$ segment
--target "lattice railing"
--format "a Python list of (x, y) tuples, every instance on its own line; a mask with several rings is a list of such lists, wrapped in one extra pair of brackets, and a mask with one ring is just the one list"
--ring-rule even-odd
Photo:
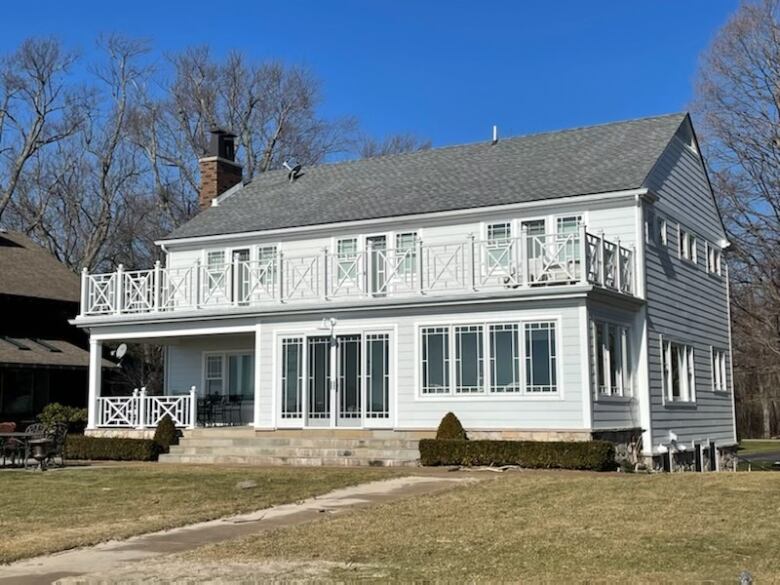
[(193, 386), (189, 392), (179, 395), (157, 396), (149, 396), (144, 388), (134, 391), (131, 396), (109, 397), (98, 397), (95, 402), (90, 408), (96, 408), (97, 415), (96, 419), (98, 427), (118, 428), (155, 428), (165, 415), (169, 415), (176, 427), (191, 427), (195, 426), (197, 416), (196, 409), (197, 405), (196, 390)]

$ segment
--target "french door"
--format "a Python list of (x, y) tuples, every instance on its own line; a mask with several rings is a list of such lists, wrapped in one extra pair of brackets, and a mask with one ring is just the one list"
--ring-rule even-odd
[(390, 423), (390, 338), (388, 333), (368, 333), (331, 336), (312, 336), (283, 338), (281, 342), (281, 381), (280, 418), (281, 426), (334, 427), (387, 427)]
[(386, 236), (382, 235), (372, 236), (366, 238), (367, 247), (371, 250), (370, 255), (370, 270), (367, 276), (368, 280), (368, 289), (373, 296), (382, 296), (386, 295), (387, 263), (387, 241)]

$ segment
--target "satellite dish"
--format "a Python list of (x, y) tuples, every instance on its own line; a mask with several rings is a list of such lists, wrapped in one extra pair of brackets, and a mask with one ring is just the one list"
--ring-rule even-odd
[(113, 353), (113, 354), (116, 358), (121, 360), (124, 355), (126, 354), (127, 350), (127, 346), (125, 343), (121, 343)]

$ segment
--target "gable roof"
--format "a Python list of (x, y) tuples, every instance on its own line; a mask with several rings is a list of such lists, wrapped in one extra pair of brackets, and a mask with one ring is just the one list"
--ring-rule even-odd
[(79, 302), (80, 278), (45, 249), (20, 232), (0, 231), (0, 295), (11, 295), (77, 302)]
[(258, 231), (501, 205), (639, 188), (687, 115), (677, 113), (661, 116), (505, 139), (495, 144), (483, 142), (304, 168), (298, 179), (289, 183), (286, 170), (272, 171), (259, 176), (215, 207), (210, 207), (171, 233), (166, 239), (172, 239)]

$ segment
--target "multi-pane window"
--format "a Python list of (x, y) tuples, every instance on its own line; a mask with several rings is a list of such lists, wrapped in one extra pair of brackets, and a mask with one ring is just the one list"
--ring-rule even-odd
[(451, 394), (464, 395), (489, 393), (495, 395), (526, 393), (552, 393), (558, 390), (556, 335), (556, 326), (554, 322), (526, 323), (525, 325), (511, 323), (460, 325), (422, 327), (421, 332), (421, 394), (434, 395)]
[(661, 340), (662, 357), (662, 381), (666, 398), (669, 402), (695, 402), (695, 386), (694, 351), (692, 347), (687, 345)]
[(277, 249), (275, 245), (258, 246), (257, 253), (259, 279), (262, 284), (266, 286), (271, 286), (276, 282), (277, 260)]
[(389, 361), (389, 335), (384, 333), (366, 335), (365, 340), (366, 368), (366, 418), (387, 418), (389, 414), (389, 385), (390, 379), (389, 374), (390, 370)]
[(353, 281), (357, 280), (358, 274), (358, 242), (357, 238), (347, 238), (338, 240), (337, 245), (337, 251), (338, 265), (337, 278), (339, 282), (346, 281)]
[(598, 395), (617, 396), (631, 395), (632, 365), (630, 347), (630, 336), (627, 328), (611, 323), (591, 321), (591, 338), (593, 362), (593, 368), (592, 375)]
[(711, 351), (712, 371), (713, 391), (721, 392), (725, 392), (728, 390), (726, 373), (726, 353), (725, 351), (712, 348)]
[(210, 296), (214, 293), (220, 291), (226, 292), (226, 288), (227, 284), (225, 266), (225, 250), (207, 251), (206, 260), (206, 269), (205, 274), (206, 288)]
[(487, 257), (489, 270), (499, 269), (509, 271), (512, 259), (511, 257), (512, 243), (511, 224), (506, 222), (490, 224), (487, 227)]
[(483, 325), (477, 325), (455, 326), (454, 331), (455, 355), (455, 392), (460, 394), (484, 392), (484, 362)]
[(396, 249), (396, 253), (398, 260), (398, 274), (411, 274), (414, 270), (417, 251), (417, 232), (409, 232), (396, 234), (395, 241)]
[(495, 393), (512, 393), (521, 391), (520, 376), (520, 359), (519, 326), (515, 324), (498, 324), (489, 326), (490, 350), (490, 392)]
[(223, 355), (211, 355), (206, 357), (205, 377), (206, 395), (218, 394), (222, 394), (224, 390), (224, 384)]
[(422, 394), (441, 394), (450, 392), (450, 342), (449, 327), (427, 327), (422, 329), (422, 353), (421, 357), (422, 367)]
[(707, 266), (708, 272), (715, 274), (721, 274), (721, 251), (714, 246), (706, 242), (707, 258)]
[(566, 236), (562, 251), (563, 257), (558, 257), (558, 261), (565, 263), (575, 262), (578, 258), (579, 254), (579, 239), (578, 235), (579, 227), (582, 219), (581, 216), (565, 216), (558, 217), (556, 221), (557, 233), (559, 237)]
[(526, 391), (531, 392), (555, 392), (557, 388), (557, 370), (556, 363), (557, 359), (555, 326), (554, 322), (544, 322), (540, 323), (525, 323)]
[(299, 418), (303, 416), (303, 357), (304, 353), (302, 337), (282, 339), (282, 363), (281, 392), (282, 396), (281, 413), (281, 418)]

